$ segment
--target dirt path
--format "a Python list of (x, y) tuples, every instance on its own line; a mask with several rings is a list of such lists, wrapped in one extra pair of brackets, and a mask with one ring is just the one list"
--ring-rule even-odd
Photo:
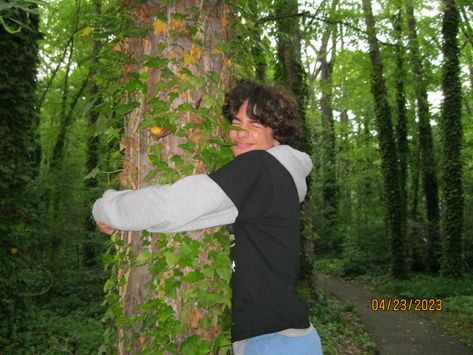
[(438, 327), (433, 324), (430, 320), (423, 318), (414, 312), (371, 311), (371, 300), (375, 298), (380, 299), (382, 295), (370, 291), (366, 286), (346, 281), (319, 273), (317, 276), (319, 287), (331, 293), (338, 298), (355, 306), (373, 339), (375, 341), (378, 354), (383, 355), (426, 354), (459, 355), (473, 355), (472, 351), (452, 337), (442, 334)]

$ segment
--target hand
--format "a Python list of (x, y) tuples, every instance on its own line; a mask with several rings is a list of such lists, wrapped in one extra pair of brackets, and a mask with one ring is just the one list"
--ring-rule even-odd
[(96, 221), (97, 228), (102, 232), (108, 234), (108, 235), (112, 235), (115, 230), (111, 227), (109, 226), (104, 223)]

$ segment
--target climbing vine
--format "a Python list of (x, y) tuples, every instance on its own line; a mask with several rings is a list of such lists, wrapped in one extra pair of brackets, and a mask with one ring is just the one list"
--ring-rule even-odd
[[(190, 7), (173, 2), (158, 6), (147, 2), (134, 3), (124, 1), (121, 8), (122, 15), (127, 26), (118, 33), (113, 55), (109, 55), (107, 66), (120, 67), (119, 85), (110, 96), (121, 100), (113, 104), (112, 116), (123, 119), (119, 149), (123, 155), (123, 169), (117, 178), (122, 188), (135, 189), (150, 184), (170, 184), (184, 176), (212, 171), (231, 160), (231, 152), (224, 138), (225, 127), (220, 110), (232, 65), (227, 53), (226, 30), (229, 23), (228, 10), (221, 1), (213, 5), (199, 2)], [(119, 354), (130, 351), (144, 354), (169, 353), (198, 354), (212, 352), (229, 345), (230, 267), (228, 256), (230, 239), (225, 229), (211, 229), (203, 231), (186, 233), (162, 234), (127, 232), (115, 233), (107, 260), (113, 274), (106, 284), (108, 311), (106, 317), (113, 325), (105, 336), (113, 339), (101, 348), (107, 353), (117, 340)]]

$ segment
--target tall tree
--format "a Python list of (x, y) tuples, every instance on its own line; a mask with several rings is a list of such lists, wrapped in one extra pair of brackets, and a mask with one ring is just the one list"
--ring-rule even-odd
[(2, 123), (0, 129), (0, 232), (2, 236), (2, 245), (0, 252), (0, 272), (2, 276), (0, 287), (0, 323), (4, 325), (0, 329), (0, 348), (4, 348), (14, 337), (17, 326), (15, 322), (20, 318), (24, 303), (18, 292), (25, 287), (17, 277), (16, 272), (21, 265), (21, 259), (17, 256), (27, 253), (33, 242), (28, 237), (28, 226), (33, 220), (33, 212), (32, 183), (37, 174), (39, 165), (39, 147), (37, 141), (38, 108), (36, 104), (35, 95), (38, 54), (38, 41), (41, 37), (38, 28), (39, 17), (35, 6), (23, 1), (17, 1), (11, 9), (2, 12), (2, 23), (0, 31), (0, 118)]
[[(124, 75), (120, 82), (124, 85), (126, 102), (117, 107), (117, 112), (125, 115), (125, 130), (120, 144), (125, 153), (124, 169), (119, 178), (123, 187), (139, 188), (151, 183), (165, 184), (173, 182), (181, 176), (203, 172), (222, 161), (222, 153), (213, 145), (220, 140), (216, 127), (220, 120), (220, 106), (228, 81), (231, 62), (219, 47), (226, 41), (227, 8), (221, 0), (204, 2), (191, 0), (166, 6), (150, 1), (122, 1), (123, 10), (131, 17), (132, 27), (127, 29), (129, 34), (117, 48), (128, 58), (123, 66)], [(120, 330), (119, 353), (206, 353), (214, 351), (215, 340), (222, 331), (223, 313), (229, 304), (229, 282), (231, 271), (229, 263), (226, 237), (214, 230), (168, 235), (133, 232), (122, 233), (118, 245), (122, 259), (118, 276), (120, 298), (125, 320)]]
[(462, 175), (463, 165), (461, 156), (463, 131), (461, 122), (462, 96), (460, 77), (459, 49), (457, 41), (457, 37), (459, 26), (459, 15), (455, 0), (443, 0), (443, 22), (442, 26), (444, 59), (442, 71), (442, 86), (444, 98), (442, 105), (442, 117), (441, 121), (443, 146), (443, 195), (445, 208), (443, 214), (443, 229), (444, 239), (442, 264), (441, 268), (443, 273), (450, 276), (461, 276), (464, 270), (462, 239), (464, 201)]
[(263, 48), (262, 37), (262, 22), (258, 21), (257, 17), (260, 13), (261, 4), (256, 1), (249, 1), (249, 8), (250, 12), (254, 17), (255, 24), (251, 34), (253, 37), (252, 41), (251, 54), (254, 61), (255, 68), (255, 72), (257, 80), (264, 82), (266, 78), (267, 62), (266, 64), (265, 52)]
[(402, 200), (399, 181), (399, 172), (396, 146), (394, 135), (391, 114), (391, 110), (387, 98), (387, 92), (383, 75), (383, 68), (378, 41), (376, 37), (375, 21), (372, 10), (371, 0), (362, 0), (364, 16), (367, 28), (369, 47), (369, 53), (373, 71), (372, 86), (372, 91), (375, 101), (375, 112), (377, 125), (379, 146), (382, 160), (381, 165), (384, 183), (384, 197), (386, 206), (388, 229), (391, 240), (391, 272), (394, 277), (404, 277), (406, 269), (405, 252), (405, 238), (406, 222), (403, 218), (405, 215), (402, 210)]
[(427, 85), (420, 53), (417, 35), (416, 23), (412, 1), (407, 1), (406, 5), (407, 23), (410, 53), (410, 58), (415, 80), (415, 87), (417, 106), (418, 128), (420, 159), (420, 165), (422, 173), (422, 179), (426, 205), (427, 223), (428, 221), (427, 235), (428, 243), (427, 264), (429, 269), (434, 272), (439, 271), (441, 250), (439, 231), (439, 213), (438, 188), (435, 159), (434, 154), (434, 147), (430, 123), (430, 114), (427, 93)]
[[(396, 97), (397, 119), (396, 132), (398, 157), (399, 163), (399, 181), (402, 201), (402, 211), (407, 214), (407, 188), (408, 166), (407, 116), (405, 90), (405, 75), (404, 60), (405, 54), (403, 48), (402, 37), (402, 27), (401, 23), (402, 19), (402, 12), (400, 8), (394, 20), (394, 31), (396, 39), (395, 49), (396, 51), (396, 68), (395, 72), (396, 84)], [(402, 216), (403, 220), (408, 216)]]
[[(98, 84), (95, 80), (90, 86), (88, 94), (93, 101), (92, 106), (88, 114), (89, 128), (89, 134), (87, 143), (86, 164), (86, 170), (90, 173), (97, 169), (99, 158), (99, 135), (95, 134), (95, 129), (99, 116), (99, 109), (102, 100), (99, 94), (99, 88)], [(89, 232), (86, 240), (83, 245), (84, 264), (89, 265), (96, 263), (97, 247), (97, 243), (94, 243), (96, 226), (88, 215), (85, 221), (85, 229)], [(97, 74), (97, 70), (99, 55), (102, 45), (102, 41), (96, 37), (93, 42), (91, 55), (92, 59), (89, 75), (93, 79)], [(92, 200), (98, 197), (96, 189), (98, 185), (96, 176), (93, 173), (85, 182), (86, 187), (91, 193)], [(101, 7), (101, 0), (94, 0), (94, 12), (97, 18), (100, 18), (102, 12)]]
[[(336, 138), (332, 104), (333, 91), (332, 86), (333, 69), (335, 60), (336, 48), (337, 28), (336, 24), (328, 24), (322, 35), (321, 46), (317, 56), (320, 63), (320, 76), (321, 94), (320, 103), (322, 114), (321, 151), (322, 157), (321, 161), (322, 179), (322, 203), (323, 217), (321, 233), (324, 240), (325, 238), (331, 250), (340, 250), (341, 246), (340, 241), (336, 239), (336, 225), (338, 205), (338, 189), (336, 177)], [(334, 0), (327, 12), (330, 19), (336, 8), (338, 1)], [(329, 50), (329, 45), (332, 38), (332, 43), (331, 50)]]
[[(277, 45), (277, 56), (276, 79), (286, 83), (295, 95), (298, 101), (300, 116), (304, 123), (305, 133), (304, 149), (308, 152), (312, 152), (310, 143), (311, 139), (309, 129), (306, 123), (305, 110), (307, 104), (308, 90), (305, 78), (305, 71), (301, 59), (301, 33), (299, 17), (295, 15), (298, 13), (298, 4), (296, 0), (278, 0), (276, 3), (276, 13), (278, 34)], [(315, 259), (314, 243), (312, 229), (312, 208), (310, 180), (308, 186), (309, 188), (303, 206), (304, 219), (302, 237), (302, 273), (303, 277), (308, 278), (313, 292), (315, 289), (315, 284), (313, 268), (313, 264)]]

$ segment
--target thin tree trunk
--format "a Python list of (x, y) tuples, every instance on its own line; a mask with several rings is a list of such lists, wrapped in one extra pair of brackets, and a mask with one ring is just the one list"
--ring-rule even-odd
[[(332, 35), (336, 38), (336, 31), (334, 34), (334, 26), (328, 26), (324, 35), (321, 49), (319, 54), (320, 68), (320, 82), (322, 91), (320, 103), (322, 114), (322, 132), (321, 136), (322, 152), (322, 206), (324, 219), (323, 222), (322, 238), (326, 240), (329, 246), (332, 251), (340, 251), (341, 246), (340, 241), (336, 239), (336, 227), (338, 204), (338, 190), (336, 178), (336, 143), (334, 122), (332, 106), (332, 79), (335, 48), (331, 50), (331, 60), (328, 59), (328, 42)], [(336, 0), (332, 3), (336, 6)]]
[(464, 265), (462, 249), (462, 236), (464, 203), (462, 173), (463, 166), (461, 157), (463, 128), (461, 120), (462, 96), (460, 77), (459, 52), (457, 37), (459, 26), (459, 17), (455, 0), (442, 0), (444, 10), (442, 32), (444, 41), (443, 46), (444, 61), (442, 75), (442, 86), (444, 97), (442, 105), (442, 118), (443, 160), (443, 190), (444, 202), (443, 225), (444, 239), (442, 265), (442, 273), (449, 276), (459, 277), (464, 273)]
[[(97, 168), (99, 156), (99, 136), (95, 134), (94, 129), (99, 117), (99, 107), (101, 103), (101, 98), (99, 95), (99, 87), (95, 80), (89, 90), (89, 97), (93, 99), (93, 104), (88, 114), (89, 128), (89, 135), (87, 141), (87, 147), (86, 168), (88, 173)], [(87, 266), (93, 265), (96, 261), (96, 256), (99, 252), (96, 248), (95, 237), (94, 233), (96, 229), (94, 221), (88, 215), (85, 221), (85, 228), (88, 232), (87, 239), (83, 245), (84, 264)], [(97, 73), (98, 58), (102, 44), (100, 40), (96, 39), (93, 44), (92, 53), (92, 60), (90, 72), (90, 77), (94, 78)], [(91, 201), (95, 200), (97, 196), (97, 178), (93, 176), (85, 181), (85, 185), (92, 197)], [(101, 16), (101, 0), (94, 0), (94, 11), (97, 18)]]
[[(305, 82), (305, 72), (301, 60), (301, 36), (298, 17), (284, 17), (285, 15), (297, 13), (298, 9), (298, 3), (294, 0), (281, 0), (276, 3), (276, 17), (279, 18), (277, 25), (278, 31), (277, 54), (278, 60), (276, 78), (286, 83), (296, 96), (299, 106), (299, 112), (305, 126), (305, 135), (304, 148), (310, 155), (312, 151), (310, 132), (306, 123), (305, 110), (308, 94), (307, 84)], [(314, 269), (315, 253), (312, 223), (312, 197), (311, 180), (309, 176), (308, 181), (308, 190), (302, 207), (303, 213), (303, 230), (301, 234), (302, 242), (302, 278), (308, 279), (310, 284), (313, 298), (316, 298)]]
[(399, 164), (399, 179), (402, 198), (403, 210), (407, 212), (407, 187), (408, 165), (407, 163), (408, 159), (407, 124), (407, 118), (406, 105), (405, 90), (404, 75), (405, 71), (404, 66), (404, 58), (405, 54), (403, 50), (402, 39), (402, 30), (401, 23), (402, 13), (400, 9), (394, 21), (394, 27), (396, 38), (396, 69), (395, 73), (396, 81), (396, 95), (397, 117), (396, 133), (397, 139), (397, 145)]
[(391, 110), (387, 100), (387, 93), (383, 75), (383, 69), (375, 27), (375, 20), (372, 11), (370, 0), (362, 0), (365, 20), (367, 27), (371, 61), (373, 70), (372, 89), (375, 100), (375, 106), (379, 145), (382, 161), (381, 165), (384, 182), (384, 196), (386, 205), (388, 229), (391, 240), (391, 272), (394, 277), (405, 277), (406, 266), (405, 255), (405, 237), (406, 223), (404, 218), (405, 214), (402, 210), (402, 200), (399, 182), (399, 173), (397, 155), (391, 116)]
[(255, 72), (257, 80), (264, 82), (266, 78), (266, 73), (267, 65), (264, 51), (261, 44), (262, 38), (262, 30), (261, 28), (263, 24), (257, 21), (257, 17), (260, 13), (259, 8), (260, 7), (257, 1), (249, 1), (249, 7), (251, 12), (255, 17), (255, 26), (253, 30), (252, 35), (254, 36), (251, 51), (255, 66)]
[[(350, 141), (349, 134), (349, 116), (346, 102), (347, 98), (347, 92), (346, 83), (347, 79), (346, 74), (346, 63), (342, 60), (341, 67), (341, 85), (340, 89), (342, 92), (340, 120), (342, 134), (341, 132), (340, 146), (339, 150), (341, 153), (341, 157), (338, 165), (339, 167), (339, 181), (345, 181), (343, 180), (350, 175), (350, 160), (346, 157), (345, 152), (349, 150)], [(351, 225), (352, 221), (352, 202), (351, 193), (352, 189), (349, 183), (344, 186), (340, 186), (340, 202), (342, 205), (340, 208), (340, 212), (344, 217), (344, 223), (347, 225)], [(340, 43), (340, 53), (343, 53), (345, 49), (344, 40), (343, 29), (342, 25), (339, 25)]]
[(430, 116), (426, 85), (422, 62), (421, 63), (413, 6), (411, 2), (406, 3), (407, 22), (409, 41), (411, 63), (415, 79), (417, 106), (418, 125), (419, 133), (420, 165), (422, 173), (422, 180), (425, 197), (428, 228), (427, 229), (428, 248), (427, 257), (427, 264), (429, 269), (434, 272), (439, 271), (441, 246), (440, 245), (439, 220), (438, 183), (435, 168), (434, 148), (430, 122)]

